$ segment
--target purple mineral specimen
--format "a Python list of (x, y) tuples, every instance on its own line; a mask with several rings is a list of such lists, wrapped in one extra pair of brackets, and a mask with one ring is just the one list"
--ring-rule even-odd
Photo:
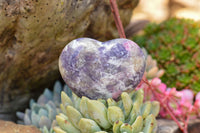
[(72, 89), (72, 91), (80, 97), (85, 96), (92, 99), (96, 99), (100, 98), (104, 99), (111, 98), (117, 99), (123, 91), (130, 91), (134, 89), (140, 82), (144, 73), (145, 69), (145, 57), (142, 51), (138, 45), (132, 41), (127, 39), (116, 39), (105, 42), (101, 42), (93, 39), (87, 38), (80, 38), (70, 42), (63, 50), (60, 56), (59, 61), (59, 68), (62, 76), (67, 85)]

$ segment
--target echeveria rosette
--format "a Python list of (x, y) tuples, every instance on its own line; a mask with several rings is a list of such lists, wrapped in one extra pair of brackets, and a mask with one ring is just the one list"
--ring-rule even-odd
[(144, 35), (134, 36), (133, 40), (141, 46), (145, 47), (148, 52), (153, 58), (157, 60), (159, 68), (165, 70), (165, 74), (161, 78), (163, 82), (167, 84), (167, 86), (171, 87), (175, 87), (179, 90), (186, 89), (192, 89), (197, 93), (200, 89), (200, 51), (200, 39), (199, 41), (200, 36), (199, 31), (200, 27), (200, 23), (192, 20), (180, 19), (173, 18), (160, 24), (149, 24), (144, 30)]
[(53, 128), (56, 124), (55, 118), (56, 120), (56, 115), (62, 111), (59, 108), (61, 101), (61, 92), (62, 90), (68, 94), (70, 97), (72, 94), (72, 93), (68, 86), (66, 84), (63, 88), (59, 81), (56, 81), (54, 85), (53, 93), (52, 91), (50, 91), (47, 87), (44, 91), (43, 94), (40, 95), (36, 103), (32, 98), (30, 101), (30, 109), (26, 109), (24, 113), (22, 112), (18, 112), (16, 113), (19, 119), (18, 122), (20, 124), (29, 125), (33, 125), (40, 129), (42, 132), (43, 133), (54, 133)]
[(157, 63), (157, 61), (156, 60), (152, 58), (152, 56), (148, 54), (145, 48), (142, 48), (143, 52), (145, 55), (146, 59), (146, 63), (145, 76), (148, 80), (150, 80), (157, 77), (159, 78), (162, 77), (165, 71), (163, 69), (159, 69)]
[(72, 41), (64, 48), (60, 56), (59, 61), (59, 66), (60, 72), (63, 78), (66, 83), (72, 90), (76, 94), (80, 97), (82, 96), (86, 96), (91, 99), (96, 99), (100, 98), (104, 99), (111, 98), (117, 99), (123, 91), (132, 91), (140, 82), (144, 73), (145, 69), (145, 57), (142, 51), (138, 45), (132, 41), (127, 39), (116, 39), (105, 42), (101, 42), (93, 39), (87, 38), (80, 38)]
[(140, 90), (129, 93), (123, 92), (121, 95), (121, 99), (117, 102), (111, 98), (106, 100), (100, 99), (96, 100), (92, 100), (84, 96), (80, 98), (73, 93), (71, 98), (66, 93), (62, 92), (61, 96), (62, 102), (61, 107), (62, 113), (56, 116), (56, 120), (59, 125), (53, 128), (56, 133), (114, 133), (137, 133), (141, 132), (148, 133), (155, 133), (157, 128), (157, 123), (155, 117), (158, 115), (160, 107), (158, 101), (147, 101), (143, 104), (143, 99), (144, 97), (142, 88)]

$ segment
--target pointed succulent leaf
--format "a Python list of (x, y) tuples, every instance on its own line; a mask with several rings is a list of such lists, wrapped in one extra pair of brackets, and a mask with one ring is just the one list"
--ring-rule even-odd
[(78, 125), (79, 122), (82, 117), (81, 113), (73, 107), (71, 106), (67, 106), (66, 108), (66, 112), (67, 116), (72, 124), (77, 128), (79, 128)]
[(115, 122), (113, 126), (113, 133), (121, 133), (120, 130), (120, 128), (123, 123), (123, 122), (118, 120), (118, 121)]
[(61, 129), (63, 129), (63, 130), (68, 132), (71, 133), (80, 133), (80, 131), (72, 125), (70, 121), (67, 119), (66, 118), (68, 117), (62, 117), (62, 115), (57, 115), (56, 118), (56, 120)]
[(81, 100), (76, 94), (72, 93), (73, 104), (76, 109), (79, 110), (80, 110), (80, 102)]
[(32, 105), (31, 110), (37, 113), (38, 113), (41, 108), (43, 108), (43, 106), (36, 103), (32, 103), (34, 104)]
[(23, 120), (23, 119), (25, 115), (23, 112), (16, 112), (16, 116), (21, 120)]
[(42, 128), (46, 126), (48, 130), (51, 128), (51, 120), (45, 116), (41, 116), (40, 120), (39, 121), (39, 128)]
[(154, 67), (153, 67), (149, 70), (147, 74), (146, 74), (148, 79), (152, 79), (157, 76), (157, 74), (159, 70), (157, 66), (156, 66)]
[(109, 129), (111, 126), (112, 125), (108, 122), (107, 117), (107, 109), (104, 104), (96, 100), (89, 100), (88, 98), (87, 103), (88, 113), (91, 118), (96, 122), (103, 128), (105, 129)]
[(46, 109), (47, 107), (48, 113), (48, 117), (51, 121), (55, 119), (57, 112), (56, 113), (56, 108), (53, 102), (51, 101), (49, 101), (48, 104), (45, 105)]
[(107, 104), (106, 100), (102, 99), (96, 99), (105, 105), (107, 108)]
[(27, 112), (24, 116), (24, 124), (27, 125), (31, 125), (32, 123), (30, 118)]
[(85, 118), (90, 118), (89, 113), (88, 115), (88, 111), (87, 102), (88, 98), (84, 96), (81, 98), (80, 105), (80, 111), (83, 115)]
[(33, 111), (32, 110), (31, 116), (32, 124), (37, 127), (39, 127), (39, 123), (40, 117)]
[(62, 87), (61, 82), (60, 81), (56, 81), (53, 88), (54, 92), (61, 93)]
[(142, 105), (144, 97), (144, 94), (143, 89), (140, 89), (136, 91), (135, 92), (132, 97), (133, 97), (133, 101), (134, 103), (137, 102)]
[(31, 110), (30, 109), (26, 109), (25, 111), (25, 115), (26, 113), (30, 118), (31, 116)]
[(151, 103), (152, 102), (149, 101), (145, 102), (142, 106), (141, 110), (141, 114), (144, 120), (150, 113), (151, 111)]
[(56, 118), (52, 121), (51, 125), (51, 129), (56, 126), (57, 126)]
[(65, 107), (69, 105), (73, 106), (73, 104), (69, 96), (63, 91), (61, 93), (61, 101), (64, 106)]
[(43, 95), (49, 100), (52, 100), (53, 98), (53, 94), (47, 87), (44, 91)]
[(29, 103), (29, 107), (32, 107), (33, 103), (36, 103), (34, 99), (31, 99)]
[(121, 125), (120, 130), (121, 133), (132, 133), (132, 129), (131, 125), (127, 124), (129, 123), (125, 123)]
[(41, 108), (38, 113), (39, 117), (44, 116), (48, 116), (48, 111), (46, 109), (42, 108)]
[(152, 133), (156, 133), (158, 128), (156, 118), (154, 122), (154, 127)]
[(61, 129), (61, 128), (57, 126), (52, 129), (56, 132), (54, 133), (68, 133), (68, 132)]
[(53, 129), (53, 127), (52, 127), (49, 132), (50, 133), (55, 133)]
[(131, 112), (131, 114), (136, 113), (136, 114), (140, 114), (140, 109), (143, 103), (144, 94), (142, 89), (140, 89), (134, 93), (132, 97), (133, 97), (133, 106)]
[(60, 108), (63, 114), (64, 113), (66, 116), (66, 110), (63, 104), (60, 104)]
[(125, 117), (126, 119), (129, 115), (132, 108), (132, 100), (129, 96), (128, 93), (124, 92), (121, 94), (121, 98), (122, 100), (125, 113)]
[(115, 122), (119, 120), (123, 122), (124, 122), (125, 118), (123, 113), (121, 109), (119, 107), (115, 106), (112, 106), (108, 107), (107, 115), (108, 119), (108, 121), (111, 122), (109, 123), (113, 125), (114, 123)]
[(123, 111), (123, 104), (122, 100), (120, 100), (117, 102), (117, 106), (121, 108)]
[(48, 106), (53, 109), (55, 110), (57, 108), (54, 102), (50, 100), (51, 101), (48, 101), (47, 105), (46, 103), (47, 107), (48, 107)]
[(41, 127), (40, 130), (42, 133), (55, 133), (53, 129), (51, 127), (49, 131), (45, 125), (42, 129)]
[(158, 101), (155, 101), (151, 102), (151, 112), (149, 112), (155, 116), (155, 117), (159, 114), (160, 108), (160, 103)]
[(130, 98), (133, 100), (133, 96), (138, 90), (137, 91), (135, 90), (132, 91), (128, 93)]
[(152, 133), (153, 130), (156, 125), (155, 122), (156, 121), (154, 116), (152, 115), (154, 114), (151, 114), (147, 116), (144, 122), (144, 126), (143, 131), (145, 133)]
[(133, 105), (132, 109), (129, 116), (130, 116), (134, 114), (139, 115), (141, 111), (140, 110), (141, 106), (143, 105), (138, 102), (134, 102)]
[(137, 117), (137, 114), (133, 112), (131, 112), (128, 119), (129, 122), (127, 122), (131, 125), (134, 123)]
[(72, 96), (72, 92), (70, 88), (65, 84), (64, 87), (63, 91), (71, 98)]
[(44, 127), (40, 128), (41, 132), (44, 133), (49, 133), (49, 131), (45, 125)]
[(96, 132), (101, 131), (100, 127), (98, 126), (96, 122), (90, 119), (82, 118), (81, 118), (78, 125), (80, 130), (81, 130), (81, 133), (92, 133)]
[(141, 131), (142, 131), (143, 125), (143, 120), (142, 116), (138, 116), (133, 124), (131, 125), (132, 129), (132, 133), (137, 133)]
[(68, 118), (65, 114), (61, 113), (59, 113), (59, 117), (60, 116), (65, 119), (68, 120)]
[[(37, 104), (41, 105), (45, 105), (49, 100), (48, 98), (44, 96), (44, 94), (40, 95), (37, 101)], [(33, 104), (32, 103), (32, 105), (33, 105)]]
[(54, 103), (58, 106), (61, 102), (61, 98), (60, 97), (62, 89), (62, 85), (61, 84), (59, 81), (56, 81), (55, 85), (54, 83), (53, 95), (53, 99)]
[(117, 102), (114, 102), (116, 101), (111, 98), (110, 98), (108, 99), (107, 100), (108, 107), (111, 106), (117, 106)]

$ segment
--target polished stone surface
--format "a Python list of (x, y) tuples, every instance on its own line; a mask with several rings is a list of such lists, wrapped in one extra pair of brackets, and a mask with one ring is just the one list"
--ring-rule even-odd
[(145, 57), (142, 51), (138, 45), (132, 41), (127, 39), (116, 39), (105, 42), (101, 42), (93, 39), (87, 38), (80, 38), (70, 42), (63, 50), (60, 56), (59, 61), (59, 68), (62, 76), (67, 85), (71, 88), (73, 92), (80, 96), (86, 96), (92, 99), (96, 99), (101, 98), (106, 99), (111, 97), (117, 99), (123, 91), (130, 91), (134, 89), (139, 83), (142, 77), (145, 70)]

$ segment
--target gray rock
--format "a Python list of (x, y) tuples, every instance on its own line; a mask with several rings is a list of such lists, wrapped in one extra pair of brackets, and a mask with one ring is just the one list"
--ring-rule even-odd
[[(158, 119), (157, 122), (158, 124), (158, 128), (157, 133), (181, 133), (181, 132), (176, 124), (173, 120), (162, 119)], [(199, 133), (200, 131), (200, 119), (192, 119), (194, 120), (190, 120), (188, 126), (188, 133)]]
[[(58, 79), (59, 75), (58, 66), (58, 58), (64, 46), (70, 41), (78, 37), (87, 36), (95, 38), (99, 40), (105, 40), (118, 37), (117, 30), (115, 26), (113, 16), (110, 9), (108, 0), (33, 0), (0, 0), (0, 119), (8, 119), (7, 114), (8, 115), (13, 113), (14, 115), (16, 110), (22, 110), (27, 104), (29, 98), (35, 96), (35, 92), (39, 91), (42, 92), (41, 88), (50, 87), (48, 86), (53, 85), (54, 81)], [(138, 0), (118, 0), (119, 10), (121, 17), (124, 26), (128, 24), (131, 16), (133, 8), (137, 5)], [(26, 100), (22, 98), (26, 96)], [(6, 118), (2, 118), (2, 116), (6, 116)], [(6, 113), (7, 115), (1, 115)]]

